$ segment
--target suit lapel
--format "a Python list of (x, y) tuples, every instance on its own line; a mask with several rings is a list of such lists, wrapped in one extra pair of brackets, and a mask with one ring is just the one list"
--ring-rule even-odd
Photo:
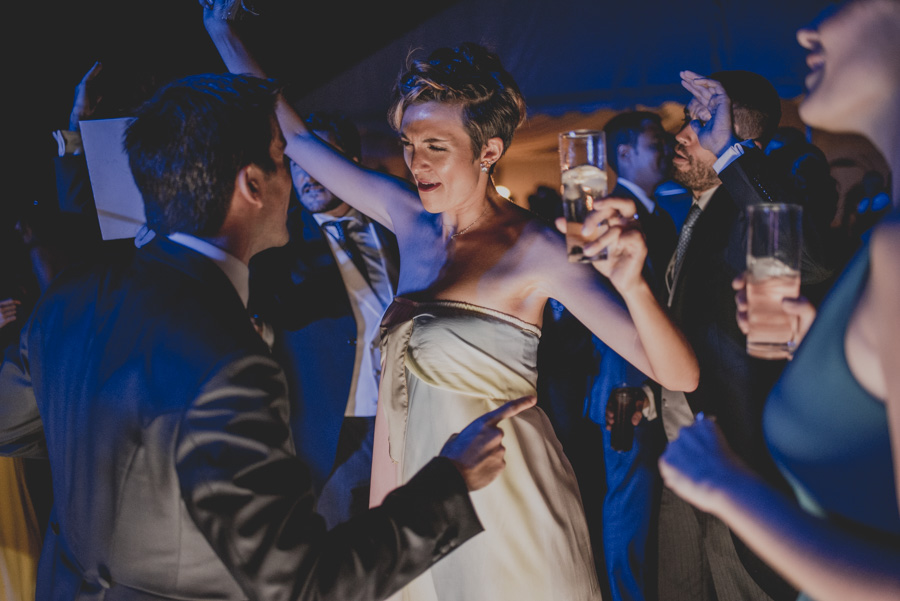
[(670, 244), (661, 238), (665, 233), (658, 227), (659, 223), (658, 215), (651, 213), (643, 203), (627, 188), (618, 183), (613, 191), (612, 196), (631, 199), (635, 203), (637, 215), (644, 233), (648, 251), (647, 258), (643, 271), (643, 276), (650, 286), (654, 294), (661, 304), (666, 301), (665, 271), (673, 249), (664, 248)]
[(713, 275), (711, 271), (716, 265), (728, 259), (728, 250), (732, 243), (731, 239), (735, 234), (735, 224), (739, 221), (735, 213), (738, 210), (724, 186), (720, 186), (715, 192), (696, 222), (684, 258), (680, 271), (676, 277), (670, 297), (670, 305), (676, 316), (692, 310), (691, 301), (685, 301), (686, 294), (703, 294), (703, 286), (701, 280), (706, 280)]

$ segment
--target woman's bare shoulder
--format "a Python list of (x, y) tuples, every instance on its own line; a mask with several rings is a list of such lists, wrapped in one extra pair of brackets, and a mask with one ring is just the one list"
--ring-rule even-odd
[(533, 212), (511, 202), (510, 203), (512, 218), (520, 224), (520, 238), (530, 243), (555, 245), (562, 242), (564, 245), (563, 236), (555, 227), (554, 223), (546, 220)]

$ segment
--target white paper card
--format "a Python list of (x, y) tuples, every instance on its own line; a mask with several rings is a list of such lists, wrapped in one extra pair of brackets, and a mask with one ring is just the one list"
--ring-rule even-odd
[(135, 184), (122, 143), (125, 130), (132, 118), (124, 118), (82, 121), (80, 125), (85, 155), (103, 240), (134, 238), (145, 223), (144, 208), (142, 198)]

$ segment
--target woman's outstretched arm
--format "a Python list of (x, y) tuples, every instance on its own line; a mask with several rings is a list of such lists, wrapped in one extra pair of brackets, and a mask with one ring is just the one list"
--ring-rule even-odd
[(678, 439), (670, 444), (660, 462), (660, 471), (667, 486), (693, 505), (718, 517), (769, 565), (795, 586), (819, 601), (884, 601), (900, 599), (900, 550), (866, 541), (805, 512), (792, 500), (772, 488), (746, 468), (729, 449), (714, 421), (702, 419), (690, 427), (682, 429)]
[[(421, 207), (417, 194), (403, 181), (386, 174), (364, 168), (309, 132), (301, 118), (283, 96), (279, 95), (276, 107), (276, 115), (287, 144), (285, 152), (288, 157), (340, 199), (392, 230), (398, 217), (402, 220), (419, 213)], [(227, 68), (231, 72), (266, 78), (266, 74), (239, 36), (232, 21), (234, 0), (202, 0), (204, 26)]]
[[(671, 321), (663, 308), (659, 305), (641, 274), (647, 248), (642, 235), (631, 219), (617, 216), (636, 214), (632, 200), (609, 198), (595, 204), (596, 211), (589, 216), (585, 229), (586, 238), (597, 240), (585, 246), (586, 254), (591, 255), (603, 248), (610, 248), (610, 259), (595, 262), (596, 269), (584, 264), (567, 263), (565, 243), (555, 232), (547, 232), (543, 239), (548, 246), (534, 258), (539, 264), (545, 293), (561, 302), (577, 318), (616, 352), (649, 377), (671, 390), (691, 391), (696, 388), (699, 378), (699, 367), (694, 353), (683, 334)], [(599, 276), (598, 271), (612, 282), (625, 304), (624, 309)], [(607, 220), (614, 226), (608, 228), (600, 222)]]

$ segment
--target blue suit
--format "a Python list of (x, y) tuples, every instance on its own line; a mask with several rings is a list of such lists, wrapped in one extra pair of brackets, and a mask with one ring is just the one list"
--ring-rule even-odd
[[(624, 453), (610, 448), (610, 432), (602, 428), (607, 491), (603, 503), (603, 536), (604, 554), (613, 601), (641, 600), (654, 597), (655, 545), (647, 543), (654, 539), (653, 530), (655, 500), (661, 490), (657, 462), (666, 441), (659, 419), (649, 422), (643, 419), (635, 429), (633, 449)], [(672, 218), (658, 204), (652, 214), (625, 186), (617, 185), (611, 196), (634, 199), (639, 220), (647, 242), (648, 254), (643, 274), (657, 298), (661, 299), (665, 289), (664, 278), (665, 270), (677, 242), (677, 234)], [(641, 386), (647, 377), (597, 338), (593, 337), (596, 352), (600, 358), (599, 373), (593, 382), (586, 400), (586, 411), (592, 421), (605, 425), (605, 406), (611, 390), (618, 386)]]

